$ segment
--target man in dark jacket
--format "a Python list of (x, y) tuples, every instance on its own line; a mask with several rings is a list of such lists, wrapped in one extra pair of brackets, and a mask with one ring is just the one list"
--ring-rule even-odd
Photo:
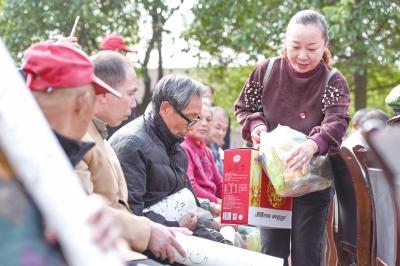
[(167, 197), (185, 188), (192, 190), (187, 174), (187, 159), (186, 154), (180, 144), (188, 133), (188, 128), (199, 121), (202, 105), (203, 86), (197, 82), (187, 77), (171, 75), (160, 80), (154, 89), (152, 100), (144, 115), (131, 122), (119, 130), (111, 137), (110, 142), (120, 161), (128, 186), (128, 203), (135, 214), (143, 215), (156, 222), (169, 226), (176, 226), (185, 227), (193, 231), (193, 235), (215, 240), (198, 221), (195, 213), (190, 212), (183, 216), (177, 221), (167, 219), (158, 213), (143, 210), (161, 201)]

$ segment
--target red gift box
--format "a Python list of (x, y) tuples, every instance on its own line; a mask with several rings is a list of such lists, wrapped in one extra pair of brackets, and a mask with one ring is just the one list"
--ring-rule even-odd
[(277, 195), (268, 177), (264, 172), (258, 159), (258, 150), (247, 148), (241, 148), (237, 149), (229, 149), (224, 151), (224, 166), (223, 185), (221, 219), (221, 223), (234, 224), (245, 224), (273, 228), (291, 228), (292, 206), (292, 198), (285, 198)]

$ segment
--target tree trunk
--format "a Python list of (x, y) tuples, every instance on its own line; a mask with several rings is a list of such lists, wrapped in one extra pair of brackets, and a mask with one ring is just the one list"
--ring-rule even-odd
[(148, 63), (150, 58), (150, 54), (152, 50), (156, 47), (158, 54), (158, 72), (157, 81), (161, 79), (164, 75), (163, 71), (162, 48), (162, 35), (164, 30), (163, 27), (168, 19), (180, 6), (184, 2), (181, 0), (178, 6), (170, 10), (169, 14), (165, 18), (157, 8), (157, 5), (151, 6), (149, 12), (152, 19), (152, 37), (147, 48), (144, 61), (141, 65), (143, 72), (143, 77), (145, 88), (143, 99), (141, 104), (137, 106), (135, 112), (138, 117), (143, 114), (147, 106), (151, 100), (152, 95), (151, 86), (151, 81), (150, 76), (148, 72)]
[(158, 58), (158, 80), (160, 80), (163, 76), (163, 69), (162, 52), (162, 32), (160, 32), (160, 36), (157, 42)]
[(147, 106), (151, 100), (152, 93), (151, 92), (151, 80), (148, 71), (147, 66), (145, 67), (144, 68), (142, 64), (143, 73), (144, 89), (144, 95), (142, 99), (142, 101), (140, 104), (139, 103), (135, 109), (135, 113), (136, 117), (138, 117), (142, 115), (146, 109)]
[(355, 110), (358, 110), (366, 107), (367, 86), (367, 68), (368, 67), (364, 66), (361, 68), (356, 70), (356, 71), (353, 76), (354, 77), (355, 91)]
[(155, 43), (159, 37), (159, 28), (161, 28), (159, 24), (159, 18), (156, 9), (152, 9), (150, 12), (152, 19), (152, 31), (153, 29), (152, 37), (149, 42), (143, 63), (141, 65), (143, 71), (144, 91), (144, 95), (141, 103), (136, 107), (135, 112), (137, 117), (143, 114), (151, 99), (152, 94), (151, 89), (151, 79), (148, 70), (148, 65), (150, 57), (151, 52), (154, 48)]

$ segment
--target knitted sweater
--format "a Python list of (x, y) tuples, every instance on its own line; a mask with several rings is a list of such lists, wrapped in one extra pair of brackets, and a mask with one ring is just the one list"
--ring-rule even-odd
[(263, 79), (269, 60), (265, 60), (257, 65), (246, 82), (235, 104), (235, 114), (242, 127), (242, 135), (244, 139), (251, 141), (251, 131), (257, 126), (264, 123), (269, 131), (275, 129), (279, 124), (288, 126), (307, 135), (317, 143), (320, 154), (338, 151), (343, 137), (348, 126), (349, 118), (348, 111), (350, 100), (348, 84), (341, 72), (334, 73), (325, 89), (324, 84), (330, 68), (323, 61), (314, 69), (305, 73), (295, 72), (286, 59), (280, 58), (275, 61), (268, 81), (263, 85)]

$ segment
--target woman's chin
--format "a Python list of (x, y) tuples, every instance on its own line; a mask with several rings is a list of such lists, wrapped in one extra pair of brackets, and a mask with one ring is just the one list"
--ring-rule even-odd
[(311, 70), (309, 66), (310, 65), (303, 66), (305, 65), (296, 65), (295, 70), (300, 73), (305, 73)]

